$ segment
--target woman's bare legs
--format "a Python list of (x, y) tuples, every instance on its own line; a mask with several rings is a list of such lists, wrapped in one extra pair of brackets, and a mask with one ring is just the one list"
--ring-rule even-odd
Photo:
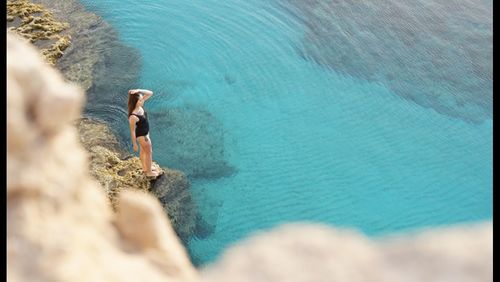
[(141, 149), (143, 152), (144, 165), (146, 165), (142, 168), (145, 170), (146, 176), (158, 176), (158, 172), (156, 170), (152, 170), (152, 148), (150, 140), (148, 135), (146, 136), (142, 136), (138, 138), (140, 143)]
[(146, 167), (145, 156), (144, 150), (142, 146), (143, 145), (141, 145), (139, 157), (140, 159), (143, 171), (145, 172), (147, 171)]
[[(141, 163), (142, 169), (144, 173), (147, 171), (146, 158), (146, 154), (142, 148), (141, 146), (140, 152), (140, 156), (139, 156)], [(157, 168), (153, 166), (151, 167), (152, 171), (157, 171)]]
[(157, 172), (160, 172), (161, 170), (160, 168), (160, 171), (158, 171), (158, 169), (152, 165), (152, 141), (148, 134), (147, 136), (149, 141), (150, 147), (151, 164), (151, 170)]
[[(141, 144), (140, 149), (140, 153), (139, 157), (141, 162), (143, 172), (146, 173), (147, 169), (146, 158), (147, 158), (145, 148), (144, 150)], [(151, 169), (153, 171), (158, 171), (156, 167), (152, 166)], [(148, 138), (151, 146), (152, 148), (151, 140), (152, 139)]]

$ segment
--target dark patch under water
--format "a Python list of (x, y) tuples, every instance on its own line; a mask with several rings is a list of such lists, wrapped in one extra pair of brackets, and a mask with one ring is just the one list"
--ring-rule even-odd
[[(340, 72), (368, 80), (383, 83), (397, 94), (422, 106), (432, 108), (440, 113), (471, 122), (479, 122), (492, 117), (492, 2), (479, 0), (451, 1), (392, 1), (382, 0), (360, 1), (353, 0), (343, 1), (332, 0), (318, 1), (283, 0), (283, 6), (296, 15), (306, 26), (302, 47), (298, 50), (305, 59), (311, 60)], [(291, 2), (296, 9), (290, 9)]]
[(149, 111), (151, 128), (155, 129), (150, 133), (155, 151), (155, 159), (161, 164), (181, 171), (191, 178), (200, 178), (211, 179), (229, 176), (237, 171), (236, 169), (226, 161), (224, 146), (224, 132), (223, 125), (209, 112), (200, 107), (192, 106), (186, 106), (182, 107), (170, 108), (161, 110)]

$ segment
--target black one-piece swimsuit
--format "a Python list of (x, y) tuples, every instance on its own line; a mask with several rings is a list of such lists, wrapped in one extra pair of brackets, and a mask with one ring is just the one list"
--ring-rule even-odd
[(135, 132), (136, 134), (136, 138), (141, 136), (145, 136), (148, 134), (149, 130), (149, 125), (146, 112), (145, 111), (143, 115), (139, 115), (132, 113), (132, 115), (134, 115), (139, 118), (139, 120), (136, 124)]

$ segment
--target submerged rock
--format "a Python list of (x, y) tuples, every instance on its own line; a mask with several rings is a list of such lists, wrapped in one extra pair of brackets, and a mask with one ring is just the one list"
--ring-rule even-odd
[(204, 239), (213, 234), (215, 229), (215, 225), (211, 224), (208, 223), (202, 216), (198, 216), (196, 222), (195, 236), (200, 239)]
[(165, 173), (156, 179), (151, 181), (151, 187), (149, 191), (159, 199), (177, 234), (183, 242), (187, 242), (197, 232), (196, 228), (197, 220), (199, 216), (197, 208), (191, 193), (190, 184), (186, 177), (180, 171), (172, 170), (165, 170)]
[(150, 123), (155, 130), (151, 132), (151, 134), (155, 149), (161, 157), (158, 161), (169, 166), (183, 171), (188, 177), (197, 178), (213, 179), (228, 176), (236, 172), (236, 169), (228, 163), (224, 149), (224, 132), (222, 123), (215, 118), (211, 113), (196, 106), (186, 106), (177, 108), (170, 108), (160, 111), (150, 112), (151, 119)]
[(288, 10), (303, 23), (305, 29), (301, 44), (297, 48), (301, 56), (340, 73), (385, 85), (396, 94), (421, 106), (433, 109), (439, 113), (473, 123), (480, 122), (492, 118), (493, 80), (492, 1), (426, 1), (424, 5), (419, 1), (409, 1), (402, 4), (397, 1), (376, 0), (368, 1), (340, 1), (332, 0), (318, 1), (280, 0), (283, 8)]

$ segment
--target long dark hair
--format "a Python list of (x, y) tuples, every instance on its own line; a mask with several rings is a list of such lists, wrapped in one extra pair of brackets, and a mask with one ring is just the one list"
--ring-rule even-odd
[(130, 116), (135, 108), (139, 99), (139, 93), (135, 94), (129, 94), (128, 105), (128, 116)]

